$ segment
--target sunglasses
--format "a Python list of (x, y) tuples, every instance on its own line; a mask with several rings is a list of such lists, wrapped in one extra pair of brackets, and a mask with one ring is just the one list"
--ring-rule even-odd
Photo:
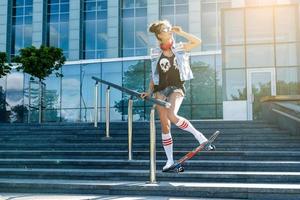
[(166, 32), (164, 33), (170, 32), (172, 28), (170, 27), (166, 27), (162, 29), (161, 32)]

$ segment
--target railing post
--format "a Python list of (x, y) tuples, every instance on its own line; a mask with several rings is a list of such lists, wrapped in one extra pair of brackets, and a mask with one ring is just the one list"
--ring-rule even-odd
[(151, 184), (156, 183), (156, 138), (155, 121), (155, 103), (151, 109), (150, 118), (150, 181), (149, 183)]
[(128, 102), (128, 160), (132, 160), (132, 124), (133, 120), (132, 111), (133, 103), (132, 96), (131, 96)]
[(31, 81), (29, 81), (29, 85), (28, 100), (28, 123), (30, 123), (31, 113)]
[(39, 81), (39, 122), (41, 125), (42, 121), (42, 83), (43, 82)]
[(109, 138), (110, 137), (109, 133), (110, 123), (110, 86), (108, 86), (106, 92), (106, 138)]
[(95, 96), (94, 111), (94, 127), (98, 127), (98, 108), (99, 94), (98, 95), (99, 89), (99, 84), (97, 81), (95, 84)]

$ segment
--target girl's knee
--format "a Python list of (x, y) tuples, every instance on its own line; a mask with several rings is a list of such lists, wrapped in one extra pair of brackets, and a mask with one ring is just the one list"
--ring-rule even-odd
[(166, 134), (170, 132), (170, 126), (168, 125), (162, 125), (161, 129), (162, 127), (162, 132)]
[(169, 113), (168, 111), (168, 117), (171, 122), (176, 124), (178, 120), (178, 117), (174, 112), (170, 111)]

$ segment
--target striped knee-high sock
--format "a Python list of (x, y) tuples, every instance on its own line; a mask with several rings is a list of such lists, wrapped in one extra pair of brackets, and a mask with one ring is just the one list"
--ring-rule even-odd
[(171, 133), (167, 133), (167, 134), (162, 133), (162, 141), (163, 145), (168, 161), (173, 161), (173, 142), (172, 138)]
[(195, 129), (191, 123), (186, 119), (184, 118), (180, 118), (177, 124), (175, 125), (178, 127), (183, 130), (187, 131), (193, 134), (195, 138), (199, 141), (200, 144), (202, 144), (202, 143), (207, 141), (207, 139), (202, 133)]

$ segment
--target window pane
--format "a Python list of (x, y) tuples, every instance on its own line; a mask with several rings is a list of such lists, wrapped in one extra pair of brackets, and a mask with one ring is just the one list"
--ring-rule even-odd
[(245, 74), (245, 70), (226, 70), (225, 73), (226, 80), (225, 81), (225, 100), (246, 100), (246, 84), (245, 79), (246, 81)]
[(95, 48), (96, 32), (96, 25), (95, 21), (86, 21), (85, 24), (85, 50), (94, 50)]
[(272, 45), (249, 45), (245, 48), (247, 48), (247, 67), (274, 67), (274, 46)]
[(224, 13), (224, 33), (225, 45), (236, 44), (243, 44), (244, 42), (244, 11), (242, 10), (229, 10), (225, 12)]
[(10, 110), (12, 112), (11, 114), (16, 117), (10, 118), (10, 122), (23, 122), (23, 118), (24, 114), (23, 114), (25, 107), (24, 109), (23, 100), (23, 85), (24, 77), (23, 73), (13, 71), (8, 75), (7, 76), (6, 97), (6, 104), (7, 102), (6, 110)]
[(276, 65), (279, 66), (297, 66), (298, 64), (297, 48), (299, 48), (299, 44), (297, 43), (293, 43), (289, 44), (276, 44)]
[(279, 42), (283, 42), (296, 41), (297, 33), (297, 11), (295, 6), (282, 6), (280, 7), (275, 7), (275, 17), (276, 37), (276, 41)]
[(298, 67), (291, 67), (289, 68), (278, 68), (276, 69), (277, 79), (277, 95), (299, 95), (300, 93), (300, 68)]
[(223, 101), (223, 94), (222, 79), (223, 81), (222, 72), (222, 68), (223, 70), (222, 63), (222, 56), (220, 55), (215, 55), (216, 57), (216, 95), (217, 103), (222, 103)]
[(82, 67), (82, 73), (81, 77), (82, 81), (82, 88), (86, 88), (83, 90), (82, 91), (82, 95), (81, 104), (83, 108), (85, 106), (93, 108), (92, 107), (94, 106), (94, 94), (95, 82), (92, 78), (92, 76), (99, 77), (100, 79), (101, 75), (101, 63), (98, 63), (94, 64), (83, 64)]
[(191, 80), (192, 103), (202, 104), (215, 103), (216, 99), (215, 92), (215, 69), (214, 56), (198, 56), (196, 57), (192, 57), (192, 67), (194, 75), (194, 79)]
[(25, 7), (25, 15), (32, 15), (32, 7)]
[[(112, 62), (108, 63), (103, 63), (102, 66), (102, 79), (116, 84), (122, 86), (122, 63), (120, 62)], [(111, 88), (110, 93), (110, 106), (112, 107), (116, 106), (116, 102), (119, 102), (122, 98), (122, 92), (118, 90)], [(101, 101), (101, 107), (105, 107), (105, 99), (106, 95), (105, 94), (107, 86), (104, 84), (102, 84)]]
[[(78, 65), (66, 65), (62, 68), (62, 72), (64, 76), (62, 79), (62, 108), (80, 108), (80, 66)], [(66, 117), (67, 116), (62, 113), (62, 117)], [(74, 111), (70, 111), (70, 113), (74, 113), (76, 111), (72, 110)], [(67, 111), (66, 114), (70, 114)]]
[(80, 109), (62, 109), (61, 112), (61, 121), (64, 122), (79, 122), (80, 120)]
[(274, 37), (273, 36), (273, 16), (272, 7), (261, 7), (257, 8), (246, 8), (246, 37), (247, 35), (246, 42), (249, 43), (260, 43), (273, 42)]
[(48, 6), (49, 12), (51, 14), (60, 12), (59, 11), (59, 4), (52, 4)]
[(61, 4), (60, 8), (60, 12), (69, 12), (69, 4)]
[(60, 120), (60, 110), (52, 109), (54, 110), (50, 109), (52, 110), (44, 110), (44, 115), (43, 122), (59, 122)]
[(201, 5), (201, 36), (203, 41), (202, 48), (204, 50), (214, 50), (216, 49), (217, 37), (217, 26), (216, 22), (217, 18), (216, 4), (214, 3), (208, 3), (210, 4), (205, 3)]
[(46, 109), (60, 109), (60, 97), (61, 99), (60, 92), (60, 84), (61, 86), (60, 78), (59, 78), (54, 75), (49, 76), (51, 77), (47, 77), (45, 81), (44, 81), (46, 85), (45, 98), (45, 103)]
[(133, 24), (134, 26), (134, 22), (133, 18), (125, 18), (127, 19), (123, 19), (123, 48), (133, 48), (134, 46), (134, 29)]
[(49, 34), (49, 42), (50, 46), (53, 46), (58, 47), (58, 37), (59, 29), (58, 24), (49, 24), (48, 28)]
[(192, 105), (192, 110), (191, 108), (192, 114), (192, 118), (195, 119), (215, 119), (216, 117), (216, 106), (214, 105)]
[(26, 25), (28, 26), (24, 26), (24, 47), (26, 47), (31, 46), (32, 42), (32, 26), (30, 25)]
[(58, 46), (64, 50), (64, 51), (68, 51), (69, 45), (69, 36), (68, 38), (69, 30), (69, 23), (60, 23), (60, 46)]
[(245, 66), (245, 50), (244, 46), (225, 46), (225, 56), (224, 54), (225, 60), (225, 68), (244, 68)]

